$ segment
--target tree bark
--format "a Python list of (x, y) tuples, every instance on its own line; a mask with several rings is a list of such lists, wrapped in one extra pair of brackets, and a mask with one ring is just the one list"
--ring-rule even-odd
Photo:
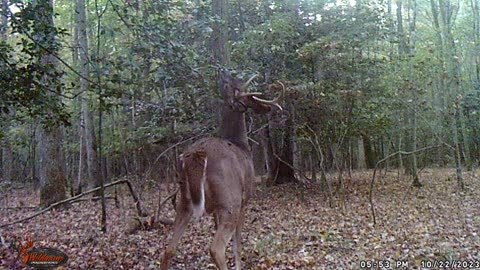
[(283, 147), (281, 148), (280, 159), (276, 159), (276, 170), (275, 184), (281, 184), (296, 181), (295, 173), (293, 165), (294, 165), (295, 134), (295, 114), (294, 107), (291, 101), (286, 100), (285, 104), (286, 110), (290, 111), (290, 115), (287, 119), (284, 124)]
[(365, 149), (362, 137), (358, 137), (357, 140), (357, 168), (360, 169), (365, 169), (366, 167)]
[[(63, 132), (61, 124), (53, 124), (50, 126), (44, 126), (39, 133), (39, 157), (40, 159), (39, 174), (41, 188), (40, 191), (40, 206), (45, 207), (62, 200), (66, 199), (66, 167), (63, 150)], [(53, 1), (44, 0), (32, 1), (36, 10), (35, 23), (39, 25), (45, 25), (49, 27), (54, 27), (53, 14)], [(53, 47), (55, 43), (55, 34), (49, 30), (34, 37), (40, 42), (51, 46), (49, 51), (56, 51)], [(56, 67), (55, 57), (48, 52), (44, 52), (39, 58), (39, 62), (45, 67)], [(49, 74), (44, 74), (42, 79), (47, 82)], [(61, 93), (53, 93), (49, 92), (48, 95), (55, 95)], [(48, 112), (50, 115), (54, 112)]]
[(2, 164), (2, 181), (3, 181), (7, 182), (12, 180), (12, 168), (13, 156), (11, 147), (10, 142), (8, 138), (8, 127), (7, 123), (3, 122), (3, 128), (2, 132), (3, 132), (5, 137), (3, 138), (1, 148), (2, 146), (2, 155), (1, 160)]
[(397, 27), (397, 34), (399, 38), (399, 45), (398, 50), (400, 55), (402, 55), (406, 54), (407, 50), (407, 44), (405, 38), (405, 34), (403, 24), (403, 12), (402, 14), (403, 9), (402, 4), (403, 6), (403, 1), (401, 0), (397, 0), (396, 3), (397, 9), (396, 7)]
[(211, 47), (214, 55), (214, 60), (218, 63), (223, 66), (229, 66), (231, 62), (230, 59), (230, 54), (228, 46), (228, 19), (227, 0), (212, 0), (212, 8), (213, 14), (217, 20), (214, 24), (213, 31), (213, 36), (212, 43)]
[[(88, 178), (95, 188), (101, 186), (101, 179), (97, 149), (97, 142), (95, 132), (93, 114), (89, 107), (88, 96), (89, 84), (88, 80), (89, 76), (89, 55), (88, 40), (86, 22), (86, 11), (85, 0), (77, 0), (76, 12), (77, 16), (78, 41), (80, 61), (80, 73), (83, 77), (80, 77), (80, 90), (82, 94), (80, 95), (81, 103), (81, 110), (83, 123), (80, 127), (80, 135), (79, 137), (84, 139), (84, 142), (80, 143), (85, 145), (86, 158)], [(97, 192), (96, 196), (101, 196)]]
[(373, 169), (375, 165), (375, 154), (373, 150), (371, 140), (368, 136), (369, 135), (363, 135), (362, 137), (365, 154), (366, 165), (368, 169)]
[[(4, 119), (1, 119), (3, 123), (2, 124), (2, 132), (4, 137), (2, 142), (1, 149), (1, 160), (0, 158), (1, 164), (1, 176), (4, 181), (11, 181), (11, 173), (12, 167), (11, 169), (12, 155), (10, 145), (7, 134), (8, 132), (8, 126)], [(7, 12), (8, 6), (8, 0), (2, 0), (1, 3), (2, 12), (1, 16), (0, 35), (0, 40), (6, 40), (6, 35), (8, 20)]]
[(84, 181), (87, 174), (87, 170), (86, 161), (87, 157), (86, 154), (85, 137), (85, 133), (83, 116), (81, 114), (80, 116), (80, 123), (78, 131), (79, 133), (79, 141), (80, 143), (79, 148), (78, 171), (77, 177), (75, 182), (73, 186), (73, 195), (77, 195), (80, 194), (85, 187), (85, 181)]

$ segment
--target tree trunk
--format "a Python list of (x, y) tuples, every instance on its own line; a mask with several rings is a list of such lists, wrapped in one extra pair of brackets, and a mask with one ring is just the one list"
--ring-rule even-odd
[(367, 168), (372, 169), (375, 167), (375, 154), (373, 150), (370, 138), (366, 135), (364, 135), (362, 136), (365, 153), (365, 156)]
[(365, 169), (366, 167), (366, 161), (365, 150), (363, 141), (362, 137), (358, 137), (357, 140), (357, 168), (360, 169)]
[(470, 142), (471, 144), (470, 138), (468, 134), (466, 123), (465, 115), (463, 109), (462, 104), (459, 104), (458, 109), (458, 113), (460, 124), (462, 138), (463, 144), (463, 148), (464, 158), (467, 169), (467, 171), (471, 169), (473, 164), (471, 160), (472, 156), (471, 155)]
[(13, 156), (11, 147), (10, 142), (8, 138), (8, 132), (7, 123), (3, 123), (4, 126), (3, 129), (4, 136), (1, 147), (2, 147), (2, 159), (1, 157), (2, 167), (2, 180), (6, 182), (11, 181), (12, 179), (12, 170)]
[[(8, 125), (4, 119), (1, 119), (3, 123), (2, 124), (2, 131), (4, 137), (2, 142), (1, 149), (1, 176), (4, 181), (11, 181), (12, 161), (12, 155), (9, 140), (7, 135), (8, 131)], [(7, 9), (8, 11), (8, 0), (1, 0), (1, 8), (2, 12), (1, 17), (0, 34), (0, 38), (3, 42), (7, 38), (6, 34), (8, 22)], [(1, 140), (1, 134), (0, 137)]]
[[(455, 151), (454, 149), (455, 155), (455, 163), (456, 169), (457, 183), (459, 188), (463, 190), (464, 188), (464, 184), (462, 172), (462, 168), (461, 157), (458, 134), (457, 122), (456, 117), (457, 119), (457, 113), (454, 113), (452, 124), (453, 136)], [(456, 111), (455, 107), (454, 110)]]
[[(88, 96), (89, 84), (88, 80), (89, 76), (89, 67), (88, 40), (86, 24), (86, 15), (85, 0), (77, 0), (76, 12), (77, 14), (78, 41), (80, 58), (80, 73), (82, 76), (80, 79), (80, 90), (82, 94), (80, 95), (83, 124), (80, 128), (81, 129), (79, 137), (84, 139), (87, 162), (87, 171), (89, 182), (93, 184), (94, 187), (99, 187), (101, 183), (98, 155), (97, 154), (97, 144), (94, 125), (93, 114), (89, 107)], [(101, 196), (98, 192), (95, 196)]]
[(311, 181), (315, 183), (316, 181), (317, 183), (317, 176), (316, 172), (317, 166), (316, 166), (317, 164), (314, 156), (312, 155), (314, 154), (310, 154), (309, 157), (309, 161), (311, 176)]
[(66, 177), (62, 143), (63, 141), (63, 134), (60, 126), (55, 126), (53, 127), (40, 129), (39, 134), (39, 153), (40, 159), (39, 174), (41, 190), (40, 191), (40, 207), (46, 207), (53, 203), (66, 199)]
[(211, 47), (213, 52), (214, 58), (216, 62), (223, 66), (230, 66), (230, 55), (228, 45), (228, 19), (227, 0), (212, 0), (212, 8), (213, 14), (217, 20), (214, 24), (213, 33), (213, 37)]
[(457, 180), (459, 187), (463, 189), (462, 163), (460, 146), (461, 142), (458, 133), (458, 127), (457, 123), (458, 111), (457, 107), (460, 106), (458, 98), (462, 92), (460, 77), (461, 73), (456, 50), (456, 46), (452, 30), (454, 26), (456, 17), (458, 12), (458, 8), (448, 0), (439, 0), (437, 5), (436, 0), (431, 0), (432, 13), (434, 18), (434, 26), (440, 36), (439, 41), (442, 41), (441, 37), (444, 37), (441, 45), (443, 49), (441, 56), (444, 64), (442, 68), (443, 75), (439, 78), (442, 82), (444, 97), (447, 110), (453, 110), (453, 116), (446, 118), (451, 124), (453, 134), (454, 153), (456, 168)]
[(411, 143), (411, 149), (408, 149), (413, 152), (411, 156), (411, 168), (410, 172), (412, 177), (413, 177), (413, 186), (417, 187), (421, 187), (422, 185), (419, 179), (418, 174), (417, 157), (416, 153), (417, 147), (417, 122), (415, 108), (412, 108), (413, 117), (411, 118), (413, 131)]
[(273, 184), (275, 178), (277, 173), (276, 159), (274, 153), (275, 153), (272, 132), (272, 123), (269, 115), (268, 118), (268, 126), (265, 128), (264, 133), (264, 145), (265, 149), (264, 150), (266, 167), (267, 175), (267, 185), (269, 185)]
[(396, 0), (396, 4), (397, 6), (396, 10), (397, 24), (397, 34), (399, 38), (399, 43), (398, 50), (400, 55), (404, 55), (407, 51), (407, 46), (403, 24), (403, 12), (402, 14), (403, 9), (402, 4), (403, 6), (403, 1), (401, 0)]
[(85, 187), (85, 181), (84, 181), (87, 174), (87, 169), (86, 162), (87, 158), (86, 154), (85, 137), (85, 133), (83, 116), (81, 114), (80, 117), (80, 123), (78, 131), (79, 133), (79, 139), (80, 143), (79, 148), (78, 171), (77, 177), (75, 182), (73, 186), (73, 194), (74, 196), (82, 193), (82, 192)]
[(295, 136), (295, 116), (294, 107), (291, 101), (289, 102), (286, 101), (285, 104), (286, 110), (290, 111), (290, 115), (285, 122), (284, 126), (283, 145), (280, 155), (280, 159), (277, 158), (276, 163), (276, 171), (275, 184), (281, 184), (296, 181), (295, 175), (295, 171), (293, 167), (294, 163)]
[[(58, 124), (53, 124), (50, 126), (44, 126), (39, 133), (39, 156), (40, 160), (39, 173), (40, 183), (41, 187), (40, 192), (40, 206), (45, 207), (51, 204), (66, 199), (66, 167), (63, 150), (63, 134), (62, 127)], [(54, 28), (53, 13), (53, 1), (44, 0), (32, 1), (36, 10), (35, 23), (39, 25), (47, 25)], [(56, 36), (53, 31), (40, 34), (34, 37), (39, 42), (53, 47), (48, 50), (55, 51), (54, 45)], [(40, 57), (39, 61), (43, 67), (56, 67), (56, 62), (53, 56), (48, 52), (44, 52)], [(43, 74), (43, 79), (45, 83), (50, 79), (48, 74)], [(48, 95), (55, 95), (61, 93), (55, 93), (49, 92)], [(53, 114), (53, 112), (48, 113)]]

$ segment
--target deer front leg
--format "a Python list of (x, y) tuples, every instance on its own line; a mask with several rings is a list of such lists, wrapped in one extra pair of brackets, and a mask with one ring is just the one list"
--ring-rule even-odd
[(190, 210), (186, 210), (182, 211), (178, 211), (174, 221), (173, 230), (173, 235), (169, 242), (163, 257), (161, 264), (161, 270), (168, 270), (171, 260), (177, 248), (180, 239), (183, 234), (188, 223), (191, 217), (193, 212)]

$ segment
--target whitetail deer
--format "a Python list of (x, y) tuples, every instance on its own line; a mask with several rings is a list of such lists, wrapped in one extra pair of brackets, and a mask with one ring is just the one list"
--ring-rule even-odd
[(280, 83), (282, 88), (280, 96), (272, 100), (266, 100), (259, 97), (263, 93), (247, 93), (247, 86), (255, 76), (251, 78), (245, 83), (233, 77), (226, 71), (222, 70), (220, 76), (220, 89), (224, 101), (219, 132), (219, 138), (204, 138), (191, 145), (180, 157), (178, 163), (178, 172), (180, 188), (180, 197), (176, 203), (176, 216), (173, 229), (173, 235), (168, 244), (161, 265), (161, 270), (167, 270), (182, 235), (188, 223), (192, 217), (198, 219), (205, 212), (214, 216), (216, 231), (210, 250), (211, 255), (218, 269), (227, 270), (225, 251), (228, 242), (233, 238), (233, 250), (235, 258), (235, 270), (241, 270), (241, 260), (240, 256), (241, 244), (241, 231), (243, 226), (245, 206), (252, 191), (252, 184), (255, 177), (250, 147), (248, 143), (246, 126), (244, 114), (249, 107), (256, 113), (267, 113), (274, 107), (283, 110), (277, 101), (284, 95), (285, 87)]

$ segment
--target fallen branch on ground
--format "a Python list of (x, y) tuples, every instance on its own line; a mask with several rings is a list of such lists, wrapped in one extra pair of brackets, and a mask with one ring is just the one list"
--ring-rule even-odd
[[(26, 221), (30, 220), (59, 206), (76, 200), (89, 194), (98, 191), (103, 187), (98, 187), (78, 195), (52, 204), (42, 210), (35, 213), (25, 218), (20, 219), (15, 221), (0, 225), (0, 228), (12, 225)], [(137, 210), (139, 216), (146, 216), (144, 211), (142, 210), (140, 202), (137, 195), (135, 193), (131, 184), (128, 180), (125, 179), (112, 182), (103, 186), (105, 188), (113, 186), (120, 184), (127, 184), (135, 203)]]
[[(82, 198), (75, 200), (71, 202), (73, 204), (74, 203), (86, 201), (94, 201), (101, 200), (101, 196), (95, 196), (97, 197), (86, 198)], [(112, 196), (105, 196), (105, 199), (116, 199)]]
[(36, 209), (39, 207), (37, 206), (7, 206), (5, 207), (0, 207), (0, 209), (5, 210), (10, 210), (14, 209), (12, 210), (25, 209)]

